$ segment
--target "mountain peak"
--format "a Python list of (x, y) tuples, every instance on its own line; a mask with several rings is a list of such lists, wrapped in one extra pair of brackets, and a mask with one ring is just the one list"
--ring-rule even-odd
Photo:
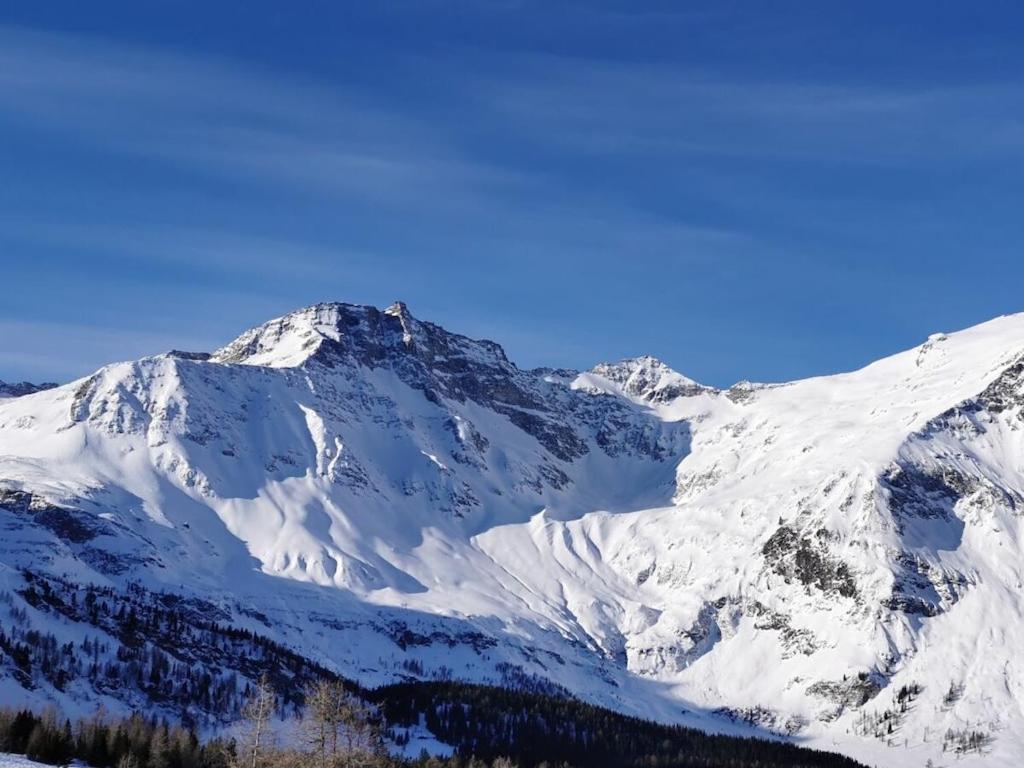
[(400, 345), (410, 349), (420, 324), (410, 314), (404, 302), (398, 301), (382, 311), (373, 306), (336, 302), (320, 303), (299, 309), (247, 330), (231, 343), (214, 352), (210, 359), (215, 362), (278, 367), (297, 367), (318, 354), (369, 347), (375, 350)]
[(374, 308), (338, 303), (321, 303), (293, 311), (246, 331), (231, 343), (214, 352), (211, 358), (214, 362), (235, 363), (273, 367), (293, 367), (302, 364), (319, 349), (325, 340), (339, 342), (346, 328), (350, 325), (347, 320), (356, 319)]
[(38, 384), (25, 381), (8, 383), (0, 380), (0, 399), (19, 397), (54, 388), (59, 385), (55, 383), (49, 382)]
[(209, 358), (212, 362), (242, 364), (280, 368), (297, 367), (314, 358), (333, 366), (343, 359), (372, 367), (382, 364), (397, 352), (404, 358), (413, 358), (428, 368), (450, 369), (457, 358), (464, 366), (502, 369), (509, 373), (515, 370), (500, 346), (493, 341), (472, 339), (449, 331), (440, 326), (414, 318), (403, 301), (397, 301), (383, 310), (371, 306), (336, 302), (322, 303), (299, 309), (246, 331), (232, 342), (216, 351)]
[(638, 357), (624, 359), (615, 363), (602, 363), (578, 377), (574, 385), (578, 388), (587, 388), (599, 391), (610, 391), (649, 403), (663, 403), (682, 397), (715, 391), (679, 373), (657, 358), (650, 355), (643, 355)]

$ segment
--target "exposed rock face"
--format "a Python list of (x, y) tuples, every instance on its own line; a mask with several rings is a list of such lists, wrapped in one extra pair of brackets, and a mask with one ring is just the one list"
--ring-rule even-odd
[(854, 598), (859, 594), (851, 571), (847, 564), (834, 557), (828, 550), (828, 532), (821, 528), (812, 536), (802, 536), (788, 526), (781, 526), (765, 543), (762, 549), (766, 561), (775, 572), (788, 580), (795, 579), (806, 586), (815, 588), (826, 594), (835, 592), (844, 597)]
[(85, 543), (96, 537), (103, 527), (101, 523), (94, 518), (48, 502), (42, 498), (27, 492), (0, 487), (0, 509), (31, 520), (36, 524), (47, 528), (60, 539), (73, 544)]

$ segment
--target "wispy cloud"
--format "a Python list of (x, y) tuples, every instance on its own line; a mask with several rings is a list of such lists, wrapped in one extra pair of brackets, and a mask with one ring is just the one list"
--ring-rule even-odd
[[(75, 324), (0, 320), (0, 379), (28, 378), (35, 381), (65, 381), (69, 376), (84, 376), (96, 369), (97, 361), (110, 362), (134, 359), (175, 349), (208, 349), (213, 347), (208, 340), (194, 338), (184, 334), (164, 334), (133, 330), (130, 325), (115, 328), (97, 327)], [(8, 371), (19, 371), (18, 376), (12, 376)]]
[(628, 62), (613, 62), (534, 54), (514, 55), (516, 78), (500, 82), (475, 74), (475, 88), (486, 107), (505, 117), (517, 129), (575, 151), (601, 155), (656, 155), (666, 159), (679, 156), (794, 159), (826, 163), (911, 164), (955, 154), (959, 157), (1008, 154), (1024, 159), (1024, 113), (1011, 107), (1024, 95), (1024, 82), (1009, 81), (968, 84), (864, 85), (730, 77), (715, 73)]
[(32, 245), (43, 245), (68, 252), (81, 252), (103, 257), (109, 262), (126, 266), (143, 261), (152, 266), (186, 269), (189, 282), (198, 283), (204, 275), (213, 280), (242, 282), (240, 269), (249, 280), (264, 280), (280, 276), (279, 264), (288, 264), (288, 278), (299, 282), (323, 277), (324, 270), (343, 262), (352, 270), (367, 270), (380, 262), (382, 256), (340, 247), (330, 247), (309, 241), (193, 226), (113, 224), (102, 222), (92, 224), (0, 220), (0, 238)]
[(241, 67), (225, 60), (182, 55), (102, 41), (0, 27), (0, 115), (106, 149), (111, 152), (187, 164), (200, 173), (230, 173), (258, 182), (300, 185), (316, 190), (350, 194), (363, 200), (400, 206), (428, 198), (435, 207), (448, 201), (464, 205), (481, 185), (514, 185), (522, 181), (515, 173), (467, 158), (428, 125), (395, 111), (381, 112), (351, 91)]
[[(391, 102), (386, 109), (360, 90), (272, 73), (222, 59), (181, 54), (100, 40), (0, 27), (0, 115), (119, 153), (166, 160), (204, 174), (230, 174), (263, 185), (284, 184), (340, 195), (368, 204), (484, 215), (509, 198), (550, 197), (564, 181), (555, 168), (473, 149), (480, 136), (499, 136), (551, 152), (606, 162), (637, 156), (658, 157), (666, 173), (692, 171), (685, 163), (716, 158), (903, 165), (950, 157), (1007, 156), (1024, 160), (1024, 112), (1010, 107), (1024, 95), (1024, 84), (1010, 81), (969, 85), (888, 86), (745, 80), (704, 72), (624, 61), (613, 62), (528, 53), (463, 52), (468, 66), (409, 58), (405, 66), (431, 72), (438, 91), (454, 99), (460, 110), (448, 120), (428, 119)], [(561, 189), (593, 204), (598, 192), (616, 198), (612, 189), (577, 184)]]
[[(334, 199), (351, 207), (374, 207), (405, 215), (468, 221), (479, 227), (473, 237), (504, 240), (495, 257), (514, 242), (527, 252), (557, 243), (569, 255), (620, 242), (657, 244), (680, 253), (713, 253), (710, 247), (738, 233), (664, 217), (630, 204), (606, 184), (577, 184), (536, 158), (502, 158), (471, 149), (476, 133), (548, 131), (545, 141), (578, 154), (601, 140), (599, 125), (576, 135), (569, 93), (563, 110), (537, 105), (552, 114), (531, 116), (531, 125), (519, 125), (495, 99), (494, 93), (529, 89), (549, 78), (534, 67), (522, 68), (527, 84), (481, 81), (454, 70), (435, 72), (439, 89), (457, 93), (461, 105), (458, 119), (430, 120), (409, 114), (393, 104), (385, 110), (357, 91), (262, 71), (217, 58), (189, 56), (92, 39), (0, 27), (0, 117), (117, 155), (162, 161), (197, 174), (242, 179), (253, 189), (279, 194), (283, 186)], [(162, 253), (187, 261), (210, 254), (219, 259), (256, 261), (272, 247), (280, 250), (272, 264), (291, 253), (296, 270), (318, 268), (327, 249), (351, 262), (362, 258), (308, 236), (304, 241), (244, 232), (196, 232), (194, 224), (175, 228), (171, 208), (160, 225), (141, 232), (138, 227), (106, 226), (94, 219), (82, 224), (29, 221), (19, 215), (16, 226), (22, 236), (53, 240), (73, 235), (75, 243), (118, 251), (146, 249), (147, 258), (160, 259)], [(408, 66), (430, 68), (431, 63), (409, 60)], [(557, 67), (552, 76), (565, 79)]]

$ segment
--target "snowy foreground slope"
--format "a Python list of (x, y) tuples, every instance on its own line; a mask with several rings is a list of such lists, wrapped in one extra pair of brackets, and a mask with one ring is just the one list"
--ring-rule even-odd
[(0, 752), (0, 768), (48, 768), (44, 764), (33, 761), (21, 755), (17, 755)]
[[(649, 357), (598, 366), (590, 372), (517, 369), (493, 342), (471, 340), (414, 318), (407, 311), (325, 303), (252, 329), (214, 354), (174, 353), (108, 366), (80, 382), (0, 401), (0, 628), (39, 631), (113, 658), (117, 634), (75, 613), (86, 584), (113, 594), (173, 593), (228, 625), (260, 634), (312, 661), (371, 685), (411, 677), (452, 677), (510, 685), (551, 681), (592, 702), (644, 716), (726, 732), (773, 733), (879, 765), (1017, 765), (1024, 752), (1024, 555), (1024, 315), (1006, 317), (926, 343), (852, 373), (777, 385), (739, 384), (726, 391), (702, 386)], [(66, 681), (24, 672), (0, 653), (0, 697), (87, 710), (99, 699), (115, 710), (139, 705), (145, 695), (84, 674)], [(63, 613), (26, 590), (25, 571), (66, 581)]]

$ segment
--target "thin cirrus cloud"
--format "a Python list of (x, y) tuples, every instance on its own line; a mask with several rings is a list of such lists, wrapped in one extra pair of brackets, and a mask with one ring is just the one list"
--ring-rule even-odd
[(1013, 107), (1024, 93), (1024, 84), (1013, 81), (942, 85), (928, 84), (894, 86), (831, 84), (725, 79), (706, 72), (681, 72), (642, 64), (599, 62), (535, 55), (518, 57), (519, 81), (497, 87), (481, 78), (476, 87), (490, 109), (514, 122), (515, 127), (580, 152), (778, 159), (822, 163), (909, 164), (930, 161), (955, 153), (961, 157), (1008, 154), (1020, 158), (1024, 149), (1024, 111)]
[[(43, 225), (39, 222), (0, 222), (0, 235), (9, 241), (89, 254), (117, 266), (125, 267), (140, 258), (157, 267), (186, 268), (183, 276), (192, 284), (230, 280), (238, 282), (243, 278), (254, 281), (264, 281), (280, 276), (274, 266), (283, 261), (289, 264), (288, 280), (307, 281), (322, 278), (324, 270), (340, 259), (344, 260), (350, 271), (359, 270), (366, 272), (381, 261), (380, 255), (323, 246), (315, 244), (235, 232), (188, 227), (86, 225), (66, 223)], [(121, 280), (131, 283), (131, 274), (122, 274)], [(81, 271), (89, 271), (89, 264), (80, 264)]]
[(883, 86), (744, 80), (631, 62), (609, 62), (551, 55), (465, 52), (462, 63), (408, 60), (410, 69), (430, 69), (438, 91), (462, 100), (459, 119), (440, 124), (392, 108), (383, 109), (353, 89), (273, 74), (222, 59), (196, 57), (76, 37), (0, 27), (0, 111), (10, 119), (32, 121), (115, 150), (188, 163), (208, 173), (212, 169), (364, 196), (386, 202), (472, 205), (484, 193), (536, 194), (555, 180), (546, 169), (490, 160), (465, 149), (470, 130), (528, 140), (574, 155), (654, 154), (666, 159), (714, 155), (813, 162), (913, 163), (947, 156), (1021, 154), (1024, 114), (1014, 106), (1024, 90), (1017, 82)]
[[(528, 250), (556, 242), (568, 252), (593, 249), (595, 242), (660, 242), (664, 249), (700, 256), (715, 245), (743, 238), (741, 233), (721, 227), (664, 219), (640, 208), (630, 207), (593, 184), (578, 184), (544, 165), (487, 159), (465, 149), (465, 130), (499, 134), (507, 117), (491, 102), (490, 93), (498, 84), (467, 81), (463, 72), (437, 72), (435, 80), (455, 92), (465, 92), (464, 125), (431, 123), (400, 112), (370, 106), (354, 92), (264, 73), (219, 59), (193, 57), (66, 36), (7, 29), (0, 32), (0, 113), (10, 120), (43, 127), (116, 154), (161, 159), (200, 173), (240, 177), (265, 188), (283, 184), (337, 196), (351, 203), (380, 205), (420, 215), (457, 215), (500, 226), (478, 233), (483, 240), (511, 235)], [(111, 233), (111, 248), (137, 236)], [(293, 243), (293, 251), (321, 249), (317, 243)], [(101, 223), (89, 221), (89, 229), (102, 230)], [(549, 137), (555, 142), (564, 126)], [(222, 239), (242, 236), (226, 232)]]
[[(408, 66), (433, 68), (438, 89), (462, 98), (462, 121), (440, 125), (397, 110), (381, 108), (354, 90), (272, 74), (220, 59), (193, 57), (87, 39), (7, 28), (0, 31), (0, 115), (57, 130), (117, 153), (164, 159), (206, 173), (234, 174), (250, 180), (291, 184), (388, 205), (484, 213), (496, 196), (544, 196), (565, 185), (593, 206), (594, 188), (578, 187), (549, 168), (510, 163), (465, 150), (469, 130), (526, 141), (573, 156), (613, 159), (631, 155), (654, 155), (666, 162), (725, 157), (817, 163), (912, 164), (949, 156), (1021, 154), (1022, 114), (1010, 106), (1022, 95), (1019, 83), (889, 87), (744, 81), (627, 62), (607, 62), (527, 53), (483, 55), (467, 51), (468, 61), (479, 66), (452, 67), (450, 62), (410, 61)], [(615, 189), (600, 190), (615, 199)]]
[[(488, 86), (468, 81), (462, 72), (436, 72), (439, 88), (464, 94), (463, 124), (429, 122), (400, 111), (379, 109), (351, 90), (266, 73), (220, 59), (196, 57), (69, 36), (5, 29), (0, 30), (0, 115), (11, 121), (45, 129), (113, 154), (161, 160), (201, 175), (238, 178), (262, 190), (285, 185), (355, 205), (389, 208), (403, 215), (468, 219), (485, 224), (475, 235), (485, 242), (492, 237), (521, 244), (523, 251), (546, 250), (555, 242), (569, 255), (593, 250), (594, 242), (659, 241), (661, 249), (701, 258), (714, 245), (743, 235), (720, 227), (666, 219), (631, 206), (597, 186), (563, 177), (542, 162), (519, 163), (466, 150), (465, 131), (500, 134), (507, 117), (488, 103)], [(295, 242), (292, 249), (317, 251), (323, 243)], [(116, 235), (110, 245), (115, 247), (136, 236)], [(89, 228), (102, 229), (102, 222), (89, 221)], [(427, 67), (429, 62), (416, 61), (409, 66)], [(241, 237), (240, 233), (225, 233), (222, 238)]]
[(0, 347), (0, 369), (22, 371), (21, 377), (37, 381), (67, 381), (69, 371), (75, 371), (77, 375), (85, 375), (98, 368), (97, 361), (103, 361), (103, 364), (166, 352), (174, 348), (205, 349), (210, 348), (210, 339), (187, 338), (182, 335), (128, 330), (122, 327), (110, 328), (40, 321), (20, 321), (0, 320), (0, 337), (5, 341)]
[(211, 58), (191, 57), (67, 36), (5, 29), (0, 34), (0, 111), (7, 119), (45, 127), (118, 154), (132, 154), (186, 164), (205, 174), (214, 171), (272, 182), (297, 184), (399, 205), (428, 196), (435, 203), (456, 199), (465, 205), (469, 191), (480, 185), (516, 184), (521, 181), (515, 173), (466, 159), (412, 117), (378, 111), (336, 88), (282, 78)]

